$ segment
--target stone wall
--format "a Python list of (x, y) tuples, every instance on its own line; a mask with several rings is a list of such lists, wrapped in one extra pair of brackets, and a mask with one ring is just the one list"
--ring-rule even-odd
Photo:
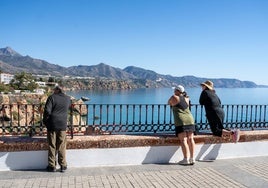
[[(149, 136), (121, 135), (94, 135), (92, 136), (75, 136), (72, 140), (68, 135), (67, 144), (67, 149), (81, 149), (104, 148), (118, 148), (133, 147), (156, 146), (178, 146), (179, 144), (178, 138), (174, 136)], [(20, 137), (9, 136), (5, 137), (0, 137), (0, 152), (4, 152), (23, 151), (47, 150), (46, 137)], [(268, 130), (262, 130), (260, 131), (241, 131), (240, 143), (241, 142), (268, 141)], [(195, 136), (195, 140), (196, 144), (212, 144), (227, 143), (231, 143), (232, 141), (228, 139), (224, 139), (210, 135), (206, 134)]]
[[(116, 135), (96, 135), (92, 136), (76, 136), (72, 140), (68, 135), (67, 156), (68, 168), (77, 168), (111, 166), (153, 164), (151, 163), (164, 164), (175, 164), (183, 158), (182, 152), (178, 140), (175, 136), (138, 136)], [(202, 162), (224, 159), (261, 156), (268, 156), (268, 131), (251, 131), (242, 133), (239, 143), (235, 144), (227, 140), (215, 137), (211, 135), (199, 135), (195, 136), (196, 145), (195, 152), (195, 159)], [(16, 170), (45, 169), (47, 165), (47, 145), (45, 137), (0, 137), (0, 171)]]

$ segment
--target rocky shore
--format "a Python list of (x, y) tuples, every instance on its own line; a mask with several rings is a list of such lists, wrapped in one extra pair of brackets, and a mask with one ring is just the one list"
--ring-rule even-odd
[(164, 82), (158, 83), (159, 82), (154, 82), (150, 80), (137, 79), (127, 80), (121, 80), (103, 79), (96, 78), (92, 79), (88, 79), (66, 80), (62, 81), (62, 84), (69, 90), (119, 90), (117, 89), (124, 90), (128, 89), (147, 88), (152, 88), (167, 87), (171, 87), (171, 85)]
[[(10, 134), (14, 135), (19, 134), (29, 134), (33, 127), (35, 132), (40, 132), (42, 128), (43, 130), (41, 131), (46, 132), (45, 128), (42, 124), (42, 118), (44, 106), (47, 99), (47, 95), (43, 94), (34, 94), (28, 93), (26, 94), (0, 94), (0, 134), (5, 134), (9, 135)], [(86, 124), (81, 117), (87, 115), (87, 107), (81, 99), (77, 100), (77, 99), (72, 98), (73, 105), (69, 115), (69, 121), (72, 121), (72, 124), (79, 124), (84, 125)]]

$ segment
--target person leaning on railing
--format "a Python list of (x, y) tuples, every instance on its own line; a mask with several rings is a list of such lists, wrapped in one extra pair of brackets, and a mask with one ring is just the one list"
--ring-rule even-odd
[(56, 156), (58, 153), (58, 162), (60, 166), (60, 171), (63, 172), (67, 169), (66, 154), (66, 135), (67, 123), (68, 111), (71, 107), (71, 98), (63, 93), (62, 87), (56, 86), (54, 89), (54, 93), (48, 97), (45, 105), (43, 117), (43, 122), (47, 129), (47, 139), (49, 147), (48, 150), (48, 162), (47, 171), (52, 172), (56, 171)]
[(217, 95), (213, 87), (213, 82), (209, 80), (200, 84), (202, 88), (202, 91), (199, 100), (200, 105), (204, 105), (206, 113), (206, 116), (210, 126), (212, 133), (214, 136), (232, 138), (235, 143), (239, 141), (240, 135), (240, 131), (239, 129), (231, 130), (224, 129), (223, 123), (224, 117), (224, 111), (221, 104), (221, 101)]
[(177, 164), (186, 165), (193, 165), (195, 162), (194, 158), (195, 142), (193, 136), (194, 138), (195, 124), (194, 119), (189, 108), (190, 106), (190, 101), (189, 97), (185, 95), (185, 90), (183, 86), (180, 85), (174, 88), (174, 94), (169, 98), (168, 103), (172, 108), (173, 112), (175, 128), (175, 132), (176, 136), (178, 136), (182, 149), (184, 159), (178, 162), (180, 163)]

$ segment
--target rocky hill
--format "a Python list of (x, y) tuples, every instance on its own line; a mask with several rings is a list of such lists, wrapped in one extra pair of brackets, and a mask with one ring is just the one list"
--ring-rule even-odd
[(118, 80), (125, 80), (137, 78), (134, 75), (124, 71), (121, 69), (110, 66), (103, 63), (99, 63), (101, 64), (90, 66), (84, 66), (80, 65), (76, 66), (72, 66), (67, 68), (70, 75), (72, 75), (81, 76), (81, 75), (89, 77), (96, 77), (113, 79)]
[(112, 83), (116, 87), (123, 84), (125, 88), (150, 87), (171, 87), (178, 84), (182, 84), (188, 87), (198, 87), (200, 83), (205, 80), (209, 79), (213, 81), (216, 87), (231, 88), (244, 88), (265, 87), (263, 86), (259, 86), (253, 82), (249, 81), (241, 81), (237, 79), (224, 79), (201, 78), (193, 76), (186, 76), (178, 77), (169, 75), (165, 75), (157, 73), (151, 70), (148, 70), (133, 66), (129, 66), (123, 69), (113, 67), (102, 63), (95, 65), (80, 65), (68, 67), (64, 67), (59, 65), (52, 64), (46, 61), (38, 59), (33, 58), (29, 56), (23, 56), (9, 47), (4, 48), (0, 48), (0, 63), (1, 71), (9, 73), (14, 74), (24, 71), (29, 73), (42, 75), (61, 76), (69, 76), (73, 77), (78, 76), (98, 78), (94, 82), (96, 87), (102, 87), (97, 85), (99, 80), (107, 79), (110, 81), (105, 81), (105, 85), (110, 85), (112, 80), (118, 83)]
[(43, 60), (33, 58), (27, 55), (28, 56), (23, 56), (18, 53), (9, 47), (5, 48), (0, 49), (0, 60), (1, 70), (2, 72), (6, 72), (14, 74), (22, 71), (27, 72), (29, 72), (35, 74), (40, 74), (57, 75), (68, 74), (68, 70), (62, 66), (51, 64)]

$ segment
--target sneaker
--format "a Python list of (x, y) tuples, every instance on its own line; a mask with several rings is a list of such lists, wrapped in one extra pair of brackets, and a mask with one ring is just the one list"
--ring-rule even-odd
[(65, 172), (67, 170), (67, 166), (61, 166), (60, 171), (61, 172)]
[(56, 172), (56, 168), (55, 167), (47, 166), (46, 170), (49, 172)]
[(191, 158), (190, 157), (189, 162), (190, 165), (194, 165), (195, 163), (195, 159)]
[(237, 143), (239, 141), (240, 137), (240, 130), (239, 129), (235, 129), (233, 132), (233, 142)]
[(184, 159), (178, 162), (178, 164), (183, 165), (189, 165), (190, 164), (188, 159), (186, 158), (184, 158)]

